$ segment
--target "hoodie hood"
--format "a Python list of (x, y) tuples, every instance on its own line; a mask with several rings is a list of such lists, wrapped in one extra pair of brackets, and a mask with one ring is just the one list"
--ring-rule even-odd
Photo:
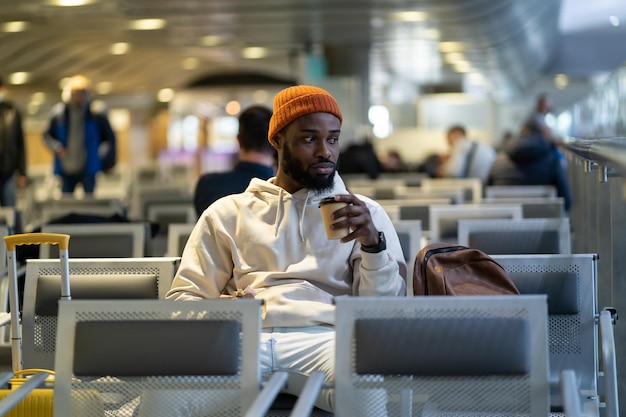
[(271, 204), (277, 201), (277, 206), (274, 231), (276, 235), (281, 224), (285, 219), (285, 206), (288, 204), (294, 204), (301, 209), (298, 212), (298, 219), (300, 239), (304, 242), (303, 229), (303, 221), (306, 210), (312, 206), (317, 210), (319, 202), (322, 198), (333, 196), (339, 194), (348, 194), (345, 184), (336, 171), (334, 178), (333, 186), (332, 190), (321, 193), (316, 192), (306, 188), (301, 189), (292, 194), (286, 191), (282, 188), (274, 184), (275, 176), (266, 181), (256, 178), (252, 179), (246, 191), (254, 193), (256, 197)]

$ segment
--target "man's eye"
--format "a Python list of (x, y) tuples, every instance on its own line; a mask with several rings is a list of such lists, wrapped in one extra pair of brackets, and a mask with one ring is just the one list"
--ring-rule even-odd
[(313, 136), (309, 136), (304, 138), (304, 141), (308, 143), (311, 143), (315, 141), (315, 137)]
[(337, 137), (332, 137), (328, 139), (328, 142), (331, 144), (336, 144), (339, 140), (339, 138)]

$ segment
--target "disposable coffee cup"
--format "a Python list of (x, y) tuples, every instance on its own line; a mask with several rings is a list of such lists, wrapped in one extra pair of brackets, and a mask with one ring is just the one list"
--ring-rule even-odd
[(349, 234), (349, 228), (333, 229), (330, 228), (331, 224), (338, 222), (347, 218), (348, 217), (341, 217), (333, 220), (331, 217), (333, 212), (343, 207), (347, 206), (347, 203), (335, 201), (333, 197), (328, 197), (320, 200), (319, 205), (324, 223), (326, 234), (328, 239), (340, 239)]

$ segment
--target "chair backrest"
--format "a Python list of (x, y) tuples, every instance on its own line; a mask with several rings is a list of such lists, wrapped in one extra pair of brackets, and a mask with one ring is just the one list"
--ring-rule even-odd
[(398, 236), (407, 265), (411, 264), (414, 261), (417, 254), (422, 246), (421, 244), (422, 232), (421, 228), (422, 222), (421, 220), (398, 220), (392, 222)]
[(73, 300), (60, 302), (58, 335), (60, 348), (56, 351), (54, 414), (60, 416), (83, 415), (102, 415), (98, 398), (106, 399), (107, 415), (132, 415), (142, 417), (196, 416), (217, 415), (228, 417), (242, 416), (252, 403), (260, 388), (259, 346), (261, 323), (261, 302), (257, 300), (221, 300), (217, 299), (192, 302), (167, 300), (111, 301), (87, 301)]
[(489, 255), (502, 254), (571, 254), (571, 239), (569, 218), (503, 219), (461, 219), (458, 223), (458, 244), (481, 250)]
[[(122, 223), (50, 224), (42, 226), (41, 231), (49, 233), (61, 233), (70, 235), (69, 252), (72, 258), (108, 258), (133, 257), (138, 258), (146, 255), (149, 241), (149, 224), (142, 222), (136, 223)], [(58, 257), (58, 247), (49, 245), (40, 245), (39, 256), (45, 259)]]
[(166, 252), (167, 256), (181, 256), (187, 241), (195, 225), (196, 224), (182, 223), (172, 223), (168, 225), (167, 240), (167, 248)]
[[(70, 277), (70, 289), (73, 300), (88, 299), (123, 299), (127, 301), (139, 299), (164, 299), (174, 277), (180, 258), (174, 257), (148, 257), (150, 258), (69, 259)], [(28, 260), (26, 266), (22, 314), (23, 360), (25, 368), (38, 368), (53, 369), (56, 346), (55, 339), (57, 327), (57, 305), (61, 293), (60, 262), (58, 258), (45, 260)]]
[(444, 205), (451, 204), (451, 200), (439, 198), (433, 199), (422, 199), (412, 198), (410, 199), (380, 200), (376, 200), (383, 208), (392, 221), (401, 220), (422, 220), (422, 230), (427, 230), (429, 226), (429, 205)]
[(562, 197), (495, 197), (491, 198), (483, 198), (482, 203), (520, 204), (522, 205), (523, 215), (524, 218), (557, 218), (566, 217), (564, 201)]
[(156, 182), (152, 184), (134, 184), (132, 189), (131, 204), (130, 210), (132, 218), (139, 219), (147, 219), (149, 207), (156, 204), (192, 204), (193, 198), (190, 188), (189, 182), (186, 181), (182, 182)]
[[(550, 372), (551, 380), (558, 380), (560, 371), (566, 369), (575, 370), (581, 392), (586, 392), (587, 402), (598, 390), (598, 332), (596, 318), (598, 313), (597, 304), (597, 264), (598, 258), (596, 254), (558, 254), (554, 255), (496, 255), (492, 257), (505, 268), (522, 294), (548, 294)], [(560, 401), (557, 394), (552, 400), (553, 406), (558, 406)]]
[(453, 187), (434, 187), (427, 190), (420, 186), (402, 186), (396, 188), (396, 195), (395, 199), (444, 199), (448, 200), (445, 204), (464, 204), (470, 202), (467, 198), (465, 190), (461, 188)]
[(126, 213), (126, 208), (119, 198), (91, 198), (79, 199), (64, 197), (58, 199), (48, 200), (41, 209), (41, 220), (43, 224), (49, 223), (55, 219), (65, 216), (72, 213), (94, 215), (107, 217), (115, 215), (124, 216)]
[(483, 188), (482, 181), (478, 178), (424, 178), (421, 183), (421, 187), (424, 191), (429, 192), (440, 190), (451, 189), (451, 190), (458, 189), (463, 190), (466, 202), (470, 202), (476, 204), (481, 202), (483, 195)]
[(555, 186), (551, 185), (508, 185), (504, 186), (486, 186), (484, 189), (484, 197), (487, 198), (514, 197), (557, 197), (557, 191)]
[(186, 203), (169, 203), (153, 204), (148, 207), (147, 211), (148, 220), (159, 225), (159, 234), (168, 235), (168, 229), (170, 224), (185, 223), (195, 224), (197, 218), (194, 206), (190, 201)]
[(545, 295), (524, 296), (436, 296), (420, 297), (419, 303), (413, 298), (381, 297), (337, 297), (336, 302), (336, 365), (335, 382), (336, 416), (363, 416), (363, 407), (370, 411), (368, 415), (408, 416), (415, 415), (488, 415), (547, 416), (549, 409), (549, 393), (547, 343), (547, 304)]
[(521, 219), (523, 215), (521, 204), (490, 204), (471, 204), (449, 205), (432, 205), (429, 207), (430, 239), (433, 243), (444, 241), (449, 242), (455, 242), (458, 238), (458, 221), (462, 219), (493, 218), (506, 218)]

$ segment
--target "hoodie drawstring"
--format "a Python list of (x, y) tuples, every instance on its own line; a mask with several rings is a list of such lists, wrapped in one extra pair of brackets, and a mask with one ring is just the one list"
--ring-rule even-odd
[(301, 212), (299, 223), (299, 233), (301, 241), (304, 242), (303, 223), (305, 215), (305, 211), (307, 206), (310, 191), (308, 191), (305, 197), (302, 213)]
[[(281, 222), (284, 215), (284, 195), (285, 191), (280, 188), (278, 196), (278, 205), (276, 213), (275, 222), (275, 236), (278, 236), (278, 230)], [(304, 220), (306, 207), (308, 203), (310, 193), (308, 192), (306, 194), (302, 211), (299, 217), (298, 228), (299, 236), (302, 242), (305, 242), (303, 229), (304, 227)]]
[(276, 212), (275, 225), (275, 236), (278, 236), (278, 231), (280, 223), (280, 221), (282, 217), (284, 209), (284, 204), (283, 195), (284, 191), (281, 189), (279, 190), (278, 199), (278, 207)]

